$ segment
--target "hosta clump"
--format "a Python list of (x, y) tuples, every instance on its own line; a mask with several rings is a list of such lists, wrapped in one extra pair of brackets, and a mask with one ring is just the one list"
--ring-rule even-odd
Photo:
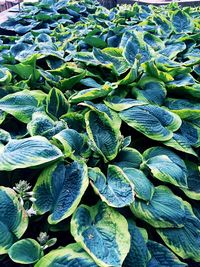
[(74, 0), (64, 1), (43, 0), (36, 4), (24, 4), (22, 11), (17, 17), (0, 24), (0, 220), (0, 266), (25, 266), (48, 267), (52, 266), (119, 267), (156, 267), (200, 266), (200, 169), (199, 164), (200, 128), (200, 103), (199, 18), (200, 12), (199, 8), (180, 8), (174, 3), (168, 6), (156, 7), (138, 5), (122, 6), (108, 10), (91, 0), (79, 1)]

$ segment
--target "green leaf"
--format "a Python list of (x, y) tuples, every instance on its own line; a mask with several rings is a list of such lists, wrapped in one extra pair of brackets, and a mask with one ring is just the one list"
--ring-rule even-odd
[(143, 159), (143, 158), (139, 151), (133, 148), (129, 147), (125, 147), (120, 151), (115, 159), (114, 164), (118, 166), (123, 169), (124, 168), (139, 168), (141, 163), (142, 163)]
[(147, 266), (150, 267), (164, 267), (168, 266), (179, 267), (189, 266), (188, 265), (180, 261), (178, 257), (174, 254), (166, 247), (165, 246), (154, 241), (149, 240), (147, 244), (147, 246), (150, 252), (152, 257)]
[(173, 131), (176, 131), (181, 125), (181, 120), (178, 116), (171, 112), (163, 108), (151, 105), (145, 105), (143, 106), (135, 106), (120, 112), (119, 114), (121, 119), (136, 130), (140, 132), (145, 135), (151, 139), (161, 141), (165, 141), (170, 139), (173, 135)]
[(145, 175), (142, 171), (134, 168), (126, 167), (128, 168), (123, 168), (123, 171), (126, 175), (130, 181), (132, 184), (133, 182), (135, 193), (136, 193), (136, 197), (148, 202), (149, 201), (150, 201), (153, 195), (155, 190), (153, 185)]
[(82, 72), (78, 74), (71, 76), (73, 77), (65, 78), (60, 81), (61, 89), (67, 91), (65, 90), (69, 90), (71, 89), (78, 83), (86, 76), (86, 71), (82, 70)]
[(8, 84), (12, 79), (12, 75), (11, 74), (7, 68), (1, 68), (0, 73), (0, 85)]
[(96, 193), (99, 194), (102, 201), (106, 202), (109, 206), (118, 208), (130, 205), (134, 200), (134, 188), (133, 184), (131, 184), (128, 178), (119, 167), (112, 165), (108, 165), (107, 174), (107, 176), (104, 175), (99, 168), (90, 168), (89, 171), (89, 177), (92, 181), (91, 183)]
[(137, 79), (138, 75), (138, 64), (137, 60), (136, 60), (133, 66), (125, 77), (118, 81), (118, 84), (121, 85), (128, 85), (132, 83)]
[(103, 157), (105, 162), (112, 160), (116, 157), (119, 150), (120, 144), (120, 139), (121, 137), (119, 129), (113, 125), (113, 121), (109, 118), (107, 114), (101, 112), (93, 111), (94, 110), (87, 112), (85, 116), (86, 128), (89, 138), (96, 152)]
[(34, 208), (39, 215), (49, 212), (48, 222), (51, 224), (55, 224), (68, 217), (74, 212), (80, 202), (82, 197), (86, 190), (88, 186), (87, 166), (83, 163), (74, 162), (66, 166), (63, 162), (59, 162), (52, 165), (43, 170), (36, 183), (34, 189), (36, 201), (34, 204)]
[(42, 103), (46, 96), (46, 94), (41, 91), (37, 90), (33, 91), (23, 90), (23, 91), (11, 94), (9, 94), (6, 96), (0, 99), (0, 109), (14, 116), (15, 118), (24, 123), (28, 123), (32, 118), (32, 114), (37, 111), (39, 107)]
[(107, 96), (113, 89), (112, 85), (108, 83), (105, 83), (105, 84), (98, 88), (94, 88), (86, 89), (80, 91), (74, 95), (71, 96), (69, 100), (70, 100), (71, 103), (78, 103), (87, 100), (91, 100), (96, 99), (98, 98)]
[(55, 88), (53, 88), (49, 93), (46, 99), (46, 112), (55, 118), (59, 119), (61, 116), (67, 113), (69, 108), (69, 104), (68, 104), (67, 100), (64, 95), (61, 91)]
[(155, 77), (155, 78), (159, 79), (164, 82), (169, 82), (174, 80), (174, 79), (168, 72), (160, 71), (157, 66), (154, 62), (153, 60), (146, 62), (142, 64), (143, 67), (145, 71), (148, 75), (149, 76)]
[(32, 77), (33, 78), (34, 76), (34, 80), (37, 81), (40, 77), (40, 73), (36, 68), (35, 64), (28, 64), (25, 62), (17, 64), (13, 65), (10, 65), (6, 64), (6, 67), (11, 71), (18, 75), (21, 79), (26, 80), (27, 80)]
[(194, 27), (193, 22), (190, 16), (185, 12), (181, 10), (178, 10), (173, 12), (171, 17), (172, 23), (173, 26), (176, 33), (189, 33), (193, 32)]
[(136, 198), (134, 202), (131, 205), (131, 210), (135, 216), (145, 221), (151, 225), (156, 228), (160, 228), (183, 227), (184, 225), (185, 212), (184, 203), (182, 199), (173, 194), (171, 190), (165, 186), (159, 186), (155, 187), (155, 191), (152, 198), (149, 202), (145, 202)]
[(86, 267), (98, 267), (91, 257), (77, 244), (75, 242), (74, 244), (70, 244), (67, 246), (63, 248), (59, 248), (50, 252), (40, 259), (35, 265), (35, 267), (46, 267), (65, 266), (69, 266), (73, 267), (77, 266)]
[(184, 259), (191, 259), (198, 262), (200, 261), (200, 238), (199, 240), (200, 232), (200, 223), (199, 219), (195, 216), (189, 203), (185, 202), (185, 219), (182, 220), (184, 227), (180, 228), (175, 228), (157, 229), (157, 232), (163, 240), (168, 247), (179, 256)]
[(103, 48), (107, 47), (107, 43), (100, 38), (98, 37), (90, 36), (86, 36), (83, 40), (85, 43), (93, 47), (99, 48)]
[(180, 157), (170, 150), (166, 148), (160, 147), (153, 147), (151, 148), (146, 150), (143, 155), (145, 162), (144, 160), (144, 165), (148, 167), (154, 177), (164, 182), (167, 182), (179, 187), (187, 188), (187, 168), (184, 162)]
[(107, 267), (111, 266), (116, 267), (121, 266), (130, 249), (130, 235), (128, 231), (128, 224), (125, 218), (119, 213), (112, 208), (108, 206), (102, 202), (99, 202), (98, 204), (92, 207), (89, 207), (85, 205), (81, 205), (76, 211), (73, 215), (71, 222), (71, 232), (75, 239), (94, 260), (97, 264), (103, 267)]
[(24, 209), (20, 203), (16, 194), (12, 189), (5, 187), (1, 186), (0, 189), (0, 237), (1, 235), (0, 242), (0, 255), (7, 253), (9, 248), (11, 247), (13, 243), (23, 235), (26, 230), (28, 226), (28, 217), (25, 210)]
[(4, 145), (8, 143), (11, 139), (11, 137), (10, 133), (0, 128), (0, 143), (4, 144)]
[(31, 167), (40, 166), (57, 160), (62, 158), (63, 156), (62, 152), (58, 148), (54, 146), (44, 137), (37, 136), (35, 137), (25, 138), (21, 140), (10, 140), (7, 145), (0, 149), (0, 171), (11, 171), (20, 168), (27, 168)]
[(91, 150), (89, 149), (87, 141), (88, 141), (88, 138), (84, 135), (79, 133), (75, 130), (71, 129), (64, 129), (53, 137), (53, 140), (55, 140), (59, 142), (62, 146), (64, 151), (65, 157), (69, 157), (72, 159), (77, 160), (82, 158), (86, 158), (90, 156), (90, 154)]
[[(138, 228), (132, 221), (128, 221), (129, 228), (129, 232), (131, 236), (131, 247), (129, 252), (123, 264), (124, 267), (146, 267), (148, 262), (150, 258), (150, 255), (147, 248), (147, 241), (146, 239), (148, 238), (147, 233), (145, 229)], [(142, 235), (144, 235), (143, 232), (147, 238), (146, 238)]]
[(142, 101), (138, 101), (134, 99), (128, 98), (115, 97), (111, 97), (106, 100), (104, 100), (104, 102), (107, 106), (115, 111), (122, 111), (128, 109), (132, 107), (143, 106), (149, 104), (147, 103)]
[(9, 256), (14, 262), (22, 264), (29, 264), (37, 262), (43, 254), (42, 248), (41, 247), (38, 242), (33, 239), (29, 238), (25, 239), (23, 239), (14, 243), (11, 247), (8, 252)]
[(6, 117), (6, 112), (5, 112), (2, 110), (0, 110), (0, 125), (5, 121)]

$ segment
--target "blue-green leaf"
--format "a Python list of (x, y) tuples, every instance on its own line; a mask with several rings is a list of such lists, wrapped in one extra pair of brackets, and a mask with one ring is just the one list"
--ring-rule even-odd
[(112, 208), (108, 206), (102, 202), (99, 202), (96, 206), (90, 207), (83, 205), (79, 206), (79, 207), (73, 215), (71, 222), (71, 232), (75, 239), (87, 252), (94, 260), (99, 266), (106, 267), (112, 266), (115, 267), (121, 266), (130, 249), (130, 235), (128, 231), (128, 224), (125, 218), (119, 213)]
[(173, 137), (169, 140), (162, 143), (165, 145), (171, 147), (179, 151), (193, 155), (197, 157), (198, 156), (196, 152), (195, 152), (191, 146), (190, 141), (185, 137), (178, 132), (177, 133), (173, 133)]
[(123, 168), (123, 171), (127, 176), (131, 183), (133, 183), (135, 192), (136, 193), (136, 197), (148, 202), (149, 201), (150, 201), (153, 195), (155, 190), (153, 185), (145, 175), (142, 171), (138, 170), (139, 169), (132, 168), (126, 167), (128, 168)]
[(79, 103), (86, 100), (91, 100), (96, 99), (98, 98), (107, 96), (113, 89), (112, 85), (108, 83), (106, 83), (100, 87), (96, 88), (85, 89), (80, 91), (76, 93), (70, 97), (70, 102), (73, 103)]
[(188, 170), (187, 181), (188, 187), (187, 189), (183, 188), (181, 188), (188, 197), (195, 200), (200, 200), (200, 167), (196, 164), (192, 162), (186, 161), (186, 165)]
[(112, 160), (116, 157), (121, 143), (121, 137), (119, 129), (114, 125), (113, 124), (112, 120), (109, 118), (107, 114), (101, 112), (93, 111), (94, 110), (87, 112), (85, 116), (86, 128), (89, 138), (94, 148), (95, 152), (102, 156), (103, 157), (105, 162)]
[(31, 91), (25, 90), (20, 92), (9, 94), (1, 99), (0, 100), (0, 109), (12, 115), (20, 121), (27, 123), (31, 120), (32, 116), (33, 113), (37, 111), (39, 106), (45, 98), (46, 94), (41, 91)]
[(92, 185), (96, 193), (100, 195), (102, 201), (106, 202), (109, 206), (118, 208), (130, 205), (134, 200), (134, 188), (133, 184), (131, 184), (129, 180), (122, 170), (118, 167), (113, 165), (109, 165), (108, 168), (107, 172), (107, 176), (104, 175), (99, 168), (90, 168), (89, 171), (89, 177), (92, 181)]
[(137, 83), (137, 87), (140, 87), (138, 88), (133, 88), (132, 93), (139, 100), (145, 101), (151, 104), (155, 104), (162, 105), (166, 96), (167, 92), (166, 90), (163, 82), (157, 79), (152, 77), (147, 76), (143, 78)]
[(195, 216), (189, 203), (185, 202), (185, 219), (182, 220), (183, 226), (182, 228), (175, 228), (157, 229), (157, 232), (163, 240), (167, 246), (179, 256), (184, 259), (192, 259), (195, 261), (199, 262), (200, 260), (200, 220)]
[(51, 267), (62, 266), (79, 267), (77, 266), (84, 267), (98, 267), (98, 266), (88, 254), (88, 253), (84, 251), (81, 247), (81, 246), (76, 243), (74, 243), (62, 248), (59, 248), (50, 252), (40, 259), (35, 265), (35, 267)]
[(34, 137), (26, 138), (19, 140), (15, 140), (13, 139), (8, 142), (8, 144), (4, 146), (6, 147), (0, 148), (0, 170), (11, 171), (20, 168), (27, 168), (31, 167), (40, 166), (57, 160), (62, 158), (63, 156), (62, 152), (56, 147), (51, 144), (46, 138), (38, 136)]
[(143, 159), (143, 158), (139, 151), (133, 148), (129, 147), (125, 147), (120, 151), (115, 159), (114, 164), (118, 166), (123, 169), (124, 168), (139, 168), (141, 163), (142, 163)]
[(182, 199), (173, 194), (171, 190), (163, 185), (156, 187), (152, 198), (149, 202), (145, 202), (136, 198), (134, 202), (131, 205), (131, 210), (135, 216), (145, 221), (153, 226), (153, 227), (158, 228), (183, 227), (184, 223), (185, 213), (184, 203)]
[(134, 128), (136, 130), (142, 133), (148, 137), (154, 140), (163, 141), (170, 140), (173, 135), (173, 131), (175, 131), (179, 128), (181, 124), (181, 120), (178, 116), (171, 112), (163, 108), (158, 107), (158, 106), (149, 105), (145, 105), (143, 106), (135, 106), (133, 107), (120, 112), (120, 118), (130, 126)]
[(171, 98), (167, 98), (165, 102), (165, 105), (173, 112), (179, 115), (181, 119), (191, 120), (200, 119), (200, 104), (197, 102), (192, 101), (185, 99), (179, 99)]
[(147, 104), (146, 102), (140, 101), (134, 99), (128, 98), (112, 97), (105, 100), (104, 99), (105, 104), (110, 108), (116, 111), (122, 111), (128, 109), (132, 107), (142, 106)]
[(16, 194), (12, 189), (5, 187), (1, 186), (0, 189), (0, 244), (0, 255), (3, 254), (7, 253), (12, 244), (23, 235), (26, 230), (28, 226), (28, 216), (20, 203)]
[(131, 65), (133, 65), (138, 56), (140, 57), (140, 62), (144, 62), (150, 60), (151, 56), (149, 49), (149, 48), (146, 44), (142, 39), (143, 37), (141, 32), (136, 32), (132, 33), (129, 39), (128, 39), (124, 48), (123, 54), (126, 59), (129, 63)]
[(42, 249), (38, 242), (33, 239), (29, 238), (25, 239), (23, 239), (14, 243), (11, 247), (8, 252), (9, 256), (14, 262), (22, 264), (29, 264), (37, 262), (41, 257), (42, 257), (43, 253)]
[(110, 48), (106, 48), (102, 50), (101, 50), (94, 48), (93, 50), (94, 58), (100, 62), (102, 64), (112, 69), (115, 74), (119, 76), (120, 75), (124, 73), (129, 69), (129, 65), (128, 63), (122, 55), (122, 49), (118, 48), (114, 48), (112, 47)]
[(188, 141), (191, 146), (198, 147), (200, 146), (200, 129), (199, 125), (196, 125), (194, 121), (193, 123), (186, 121), (182, 121), (182, 124), (180, 128), (180, 132)]
[(62, 162), (51, 165), (43, 170), (36, 183), (34, 189), (36, 201), (34, 204), (34, 208), (38, 214), (43, 214), (49, 212), (48, 222), (51, 224), (55, 224), (68, 217), (72, 214), (78, 205), (84, 193), (88, 186), (87, 166), (83, 163), (74, 162), (68, 165), (66, 165)]
[(177, 10), (173, 12), (171, 17), (172, 21), (172, 24), (176, 33), (189, 33), (193, 32), (194, 27), (193, 22), (191, 18), (187, 13), (182, 10)]
[(53, 88), (49, 93), (46, 99), (46, 109), (47, 113), (58, 119), (67, 112), (69, 108), (69, 104), (68, 104), (67, 100), (64, 95), (61, 91), (55, 88)]
[(39, 135), (42, 136), (46, 137), (47, 139), (51, 139), (54, 135), (58, 133), (64, 129), (66, 125), (64, 122), (60, 121), (55, 122), (44, 112), (37, 112), (33, 113), (32, 119), (27, 125), (27, 129), (30, 135), (33, 136)]
[(146, 267), (148, 262), (150, 258), (150, 254), (148, 251), (147, 246), (146, 242), (147, 243), (148, 236), (146, 230), (141, 228), (138, 228), (132, 221), (128, 221), (130, 236), (131, 234), (131, 247), (129, 253), (126, 258), (123, 264), (124, 267)]
[(89, 147), (87, 142), (88, 140), (87, 136), (84, 135), (79, 133), (75, 130), (71, 129), (64, 129), (53, 137), (53, 141), (54, 140), (58, 142), (62, 145), (64, 151), (65, 157), (69, 157), (73, 159), (77, 159), (77, 160), (85, 157), (85, 158), (89, 156), (91, 151)]
[(168, 248), (161, 244), (154, 241), (149, 240), (147, 244), (147, 246), (151, 254), (151, 259), (148, 263), (147, 266), (150, 267), (168, 267), (166, 266), (175, 267), (184, 267), (188, 266), (188, 265), (180, 261), (176, 255), (171, 252)]
[(180, 157), (170, 150), (166, 148), (160, 147), (153, 147), (151, 148), (146, 150), (143, 155), (145, 160), (144, 162), (144, 166), (147, 166), (150, 170), (153, 176), (161, 181), (170, 183), (180, 187), (187, 188), (187, 168), (184, 162)]

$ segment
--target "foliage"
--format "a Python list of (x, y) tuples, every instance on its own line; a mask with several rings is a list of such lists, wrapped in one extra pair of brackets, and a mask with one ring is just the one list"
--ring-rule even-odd
[(40, 267), (61, 266), (112, 267), (200, 266), (200, 170), (198, 158), (200, 143), (200, 56), (200, 9), (187, 7), (180, 9), (176, 3), (159, 7), (137, 5), (129, 6), (122, 6), (108, 10), (92, 0), (81, 1), (71, 0), (43, 0), (36, 4), (24, 4), (22, 11), (18, 16), (0, 24), (0, 213), (0, 266), (22, 266), (26, 265)]

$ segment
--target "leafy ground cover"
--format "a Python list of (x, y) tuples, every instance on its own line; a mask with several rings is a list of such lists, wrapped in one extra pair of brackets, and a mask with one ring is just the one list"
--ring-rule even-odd
[(70, 266), (93, 267), (97, 266), (130, 267), (159, 267), (200, 266), (200, 179), (198, 158), (200, 142), (200, 85), (199, 81), (200, 69), (200, 30), (199, 8), (180, 8), (175, 3), (164, 7), (142, 6), (122, 6), (109, 11), (93, 1), (58, 1), (44, 0), (37, 4), (26, 4), (19, 15), (0, 25), (0, 216), (0, 266), (34, 266), (39, 267)]

